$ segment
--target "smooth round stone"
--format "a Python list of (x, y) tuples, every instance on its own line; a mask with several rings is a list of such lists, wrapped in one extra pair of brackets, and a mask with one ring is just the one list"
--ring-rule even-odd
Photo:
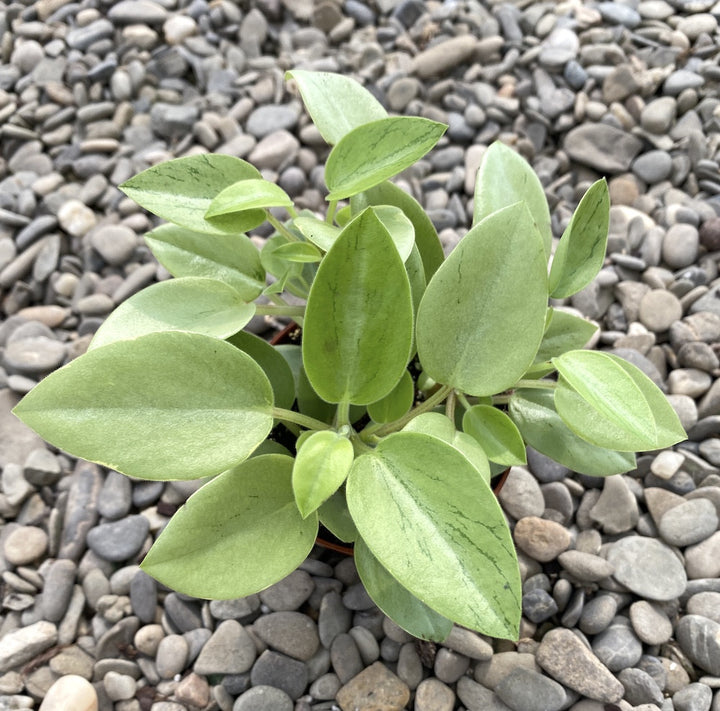
[(497, 696), (512, 709), (518, 710), (543, 708), (547, 711), (559, 711), (566, 703), (566, 693), (562, 686), (555, 681), (537, 672), (521, 667), (517, 667), (501, 680), (494, 690)]
[(11, 341), (6, 346), (4, 356), (4, 364), (8, 370), (23, 375), (34, 376), (52, 371), (62, 365), (67, 355), (67, 345), (57, 340), (43, 336), (36, 336)]
[(107, 475), (100, 494), (100, 498), (98, 504), (98, 511), (103, 518), (114, 520), (118, 519), (127, 515), (132, 504), (132, 484), (130, 479), (126, 476), (115, 471), (109, 471)]
[(134, 646), (142, 653), (150, 657), (155, 657), (161, 641), (165, 636), (162, 626), (158, 624), (150, 624), (142, 627), (136, 632), (133, 642)]
[(323, 700), (327, 700), (334, 699), (342, 684), (335, 673), (326, 673), (314, 681), (310, 686), (309, 693), (314, 699)]
[(622, 533), (633, 529), (638, 522), (639, 512), (636, 498), (629, 488), (624, 478), (620, 476), (612, 476), (604, 479), (602, 492), (599, 498), (589, 513), (592, 520), (601, 525), (604, 532), (610, 534)]
[(686, 604), (686, 610), (688, 614), (699, 615), (710, 619), (720, 624), (720, 592), (707, 591), (694, 594), (688, 600)]
[(649, 331), (658, 332), (667, 331), (674, 322), (682, 318), (682, 306), (679, 299), (670, 292), (662, 289), (653, 289), (645, 294), (640, 301), (639, 316), (641, 322)]
[(320, 643), (318, 636), (316, 623), (304, 614), (288, 611), (272, 613), (259, 617), (253, 625), (253, 629), (260, 639), (273, 649), (303, 661), (307, 661), (314, 655), (318, 648)]
[[(670, 548), (656, 539), (634, 536), (629, 536), (613, 543), (608, 546), (607, 559), (615, 568), (613, 576), (617, 581), (636, 594), (649, 600), (668, 601), (679, 597), (685, 589), (687, 578), (682, 564)], [(663, 575), (656, 574), (658, 570), (663, 570)]]
[(324, 595), (321, 601), (318, 618), (318, 633), (322, 646), (329, 649), (333, 641), (338, 634), (348, 632), (352, 623), (352, 613), (343, 605), (341, 596), (336, 591), (330, 591)]
[(152, 25), (158, 25), (164, 23), (168, 17), (168, 12), (162, 5), (151, 0), (123, 0), (114, 4), (108, 12), (108, 18), (115, 23), (121, 25), (147, 24)]
[(720, 624), (710, 619), (697, 615), (690, 614), (682, 617), (676, 628), (675, 636), (681, 648), (693, 663), (714, 676), (720, 676)]
[(49, 621), (59, 623), (66, 614), (72, 597), (77, 571), (77, 566), (73, 561), (66, 559), (56, 559), (51, 562), (46, 570), (43, 590), (42, 605), (44, 618)]
[(709, 499), (697, 498), (685, 502), (665, 512), (661, 518), (658, 527), (659, 532), (663, 539), (671, 545), (682, 547), (701, 542), (706, 539), (716, 531), (718, 526), (718, 516), (715, 506)]
[(131, 676), (112, 671), (108, 671), (103, 678), (103, 685), (108, 696), (113, 701), (120, 701), (130, 699), (135, 696), (136, 688), (136, 680)]
[(306, 666), (301, 662), (273, 651), (267, 650), (260, 655), (252, 668), (251, 675), (251, 685), (256, 686), (266, 685), (280, 689), (294, 700), (298, 699), (304, 692), (308, 679), (308, 671)]
[(612, 575), (614, 571), (613, 565), (603, 558), (599, 556), (588, 553), (575, 550), (571, 550), (561, 553), (558, 557), (558, 561), (569, 574), (578, 580), (589, 582), (596, 582)]
[(237, 698), (232, 708), (232, 711), (293, 711), (294, 706), (292, 698), (280, 689), (265, 685), (258, 685), (250, 689)]
[(219, 624), (202, 649), (193, 667), (194, 672), (201, 675), (222, 674), (242, 674), (248, 671), (252, 666), (257, 654), (255, 643), (242, 625), (234, 620), (225, 620)]
[(246, 131), (255, 138), (260, 139), (274, 132), (282, 130), (290, 130), (297, 124), (298, 118), (298, 112), (294, 107), (285, 105), (265, 105), (259, 107), (252, 112), (248, 118), (246, 126)]
[(668, 132), (675, 120), (677, 109), (677, 104), (674, 98), (665, 96), (648, 102), (642, 110), (640, 117), (640, 121), (643, 128), (650, 133), (662, 135)]
[(197, 32), (197, 22), (191, 17), (180, 15), (172, 15), (163, 23), (163, 32), (166, 42), (170, 45), (176, 45), (182, 43), (183, 40), (193, 35)]
[(154, 621), (157, 604), (157, 584), (155, 580), (140, 569), (134, 575), (130, 584), (130, 600), (133, 612), (142, 623), (150, 623)]
[(210, 611), (213, 617), (218, 620), (233, 619), (239, 620), (253, 614), (260, 606), (258, 598), (255, 594), (246, 598), (241, 598), (226, 600), (214, 600), (210, 602)]
[(106, 225), (97, 226), (90, 234), (90, 242), (93, 247), (100, 255), (106, 263), (112, 266), (121, 266), (130, 260), (138, 241), (137, 236), (133, 230), (123, 225)]
[(672, 371), (669, 376), (667, 383), (670, 393), (686, 395), (696, 398), (701, 396), (711, 388), (712, 380), (710, 375), (703, 371), (691, 368), (679, 368)]
[(663, 701), (663, 695), (662, 691), (654, 679), (644, 670), (637, 668), (625, 668), (618, 674), (618, 678), (625, 688), (625, 700), (636, 706), (653, 703), (661, 705)]
[(150, 525), (148, 519), (141, 515), (133, 515), (115, 522), (101, 524), (90, 530), (87, 536), (87, 544), (96, 554), (105, 560), (116, 562), (126, 561), (134, 556), (140, 551), (149, 531)]
[(347, 632), (339, 635), (334, 639), (330, 649), (330, 656), (333, 669), (342, 683), (346, 683), (360, 672), (363, 668), (363, 662), (353, 638)]
[(450, 684), (454, 683), (463, 676), (469, 667), (470, 661), (466, 656), (442, 647), (436, 653), (433, 669), (435, 677), (445, 683)]
[(715, 578), (720, 576), (720, 532), (716, 532), (708, 538), (700, 543), (688, 547), (685, 551), (685, 565), (688, 577), (691, 579), (708, 578)]
[(630, 167), (632, 161), (642, 148), (642, 142), (636, 137), (620, 129), (608, 124), (598, 123), (585, 123), (570, 130), (565, 138), (564, 147), (569, 156), (574, 160), (597, 170), (611, 174), (626, 172)]
[(553, 616), (558, 612), (558, 605), (551, 595), (547, 591), (537, 588), (523, 595), (522, 600), (522, 610), (524, 615), (531, 621), (537, 624), (543, 622)]
[(674, 711), (709, 711), (713, 700), (713, 693), (710, 687), (703, 683), (694, 682), (679, 690), (672, 696)]
[(632, 170), (635, 175), (645, 182), (651, 185), (660, 182), (668, 177), (672, 170), (672, 159), (670, 155), (664, 151), (658, 150), (653, 150), (639, 156), (632, 164)]
[(635, 634), (632, 628), (624, 618), (616, 618), (620, 622), (613, 622), (607, 629), (595, 636), (592, 643), (592, 649), (601, 662), (611, 671), (616, 672), (635, 665), (640, 659), (643, 651), (642, 644)]
[(158, 674), (162, 679), (172, 679), (175, 675), (180, 673), (184, 670), (188, 660), (188, 652), (189, 650), (187, 640), (181, 635), (173, 634), (165, 637), (159, 642), (156, 655), (156, 666)]
[(699, 232), (695, 226), (684, 223), (677, 223), (670, 226), (663, 241), (662, 252), (663, 259), (671, 269), (679, 269), (692, 265), (697, 258), (699, 249)]
[(672, 624), (665, 613), (658, 606), (642, 599), (632, 604), (629, 611), (631, 623), (639, 639), (647, 644), (654, 645), (664, 644), (672, 637)]
[(485, 661), (491, 658), (493, 654), (492, 646), (478, 634), (470, 630), (455, 625), (446, 639), (443, 643), (444, 646), (461, 654), (469, 658), (481, 661)]
[(70, 199), (63, 203), (58, 212), (57, 216), (60, 226), (69, 234), (76, 237), (82, 237), (88, 233), (96, 224), (97, 220), (94, 211), (79, 200), (75, 199)]
[(3, 547), (4, 556), (8, 563), (16, 566), (29, 565), (44, 555), (47, 550), (48, 542), (48, 534), (43, 530), (34, 526), (18, 526), (5, 539)]
[(547, 562), (554, 559), (569, 547), (571, 540), (570, 532), (563, 526), (556, 522), (534, 516), (530, 516), (520, 519), (517, 523), (513, 532), (516, 544), (526, 553), (539, 562)]
[(379, 645), (377, 640), (372, 633), (366, 628), (358, 625), (349, 630), (349, 634), (353, 639), (359, 652), (364, 664), (368, 665), (378, 660), (380, 653)]
[(437, 679), (433, 678), (429, 678), (422, 681), (416, 689), (414, 711), (453, 711), (455, 700), (455, 694), (452, 689)]
[(82, 677), (70, 674), (62, 677), (53, 683), (46, 693), (38, 711), (64, 711), (69, 708), (75, 711), (98, 711), (98, 699), (96, 690), (91, 683)]
[(699, 234), (700, 243), (708, 249), (708, 251), (716, 251), (720, 250), (720, 217), (712, 217), (705, 220), (700, 227)]
[(590, 600), (583, 608), (578, 623), (580, 630), (586, 634), (596, 635), (608, 628), (614, 618), (617, 611), (617, 601), (612, 595), (600, 595)]
[(530, 516), (541, 517), (545, 508), (543, 495), (537, 480), (526, 470), (519, 467), (513, 467), (498, 497), (506, 512), (518, 520)]

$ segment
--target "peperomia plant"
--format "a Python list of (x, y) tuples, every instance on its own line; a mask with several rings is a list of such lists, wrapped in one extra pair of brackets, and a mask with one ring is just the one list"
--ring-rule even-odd
[[(324, 217), (295, 208), (289, 196), (246, 161), (225, 155), (193, 155), (150, 167), (121, 186), (126, 194), (167, 222), (145, 237), (156, 258), (175, 278), (150, 286), (122, 303), (97, 331), (87, 352), (40, 382), (17, 406), (14, 412), (53, 445), (136, 478), (154, 480), (208, 479), (165, 526), (141, 566), (168, 587), (201, 598), (235, 598), (259, 591), (294, 571), (314, 546), (320, 522), (342, 541), (353, 542), (358, 574), (377, 605), (404, 629), (421, 638), (443, 640), (454, 622), (496, 637), (517, 638), (521, 611), (521, 582), (510, 530), (490, 486), (490, 477), (526, 461), (526, 444), (580, 473), (602, 476), (633, 470), (636, 451), (668, 447), (685, 438), (684, 431), (663, 393), (636, 367), (610, 353), (582, 350), (597, 328), (586, 320), (548, 304), (587, 287), (604, 262), (610, 203), (605, 181), (597, 181), (585, 194), (551, 257), (550, 214), (541, 184), (526, 161), (500, 142), (488, 147), (476, 180), (473, 226), (446, 260), (432, 222), (413, 198), (388, 181), (423, 156), (441, 139), (446, 126), (420, 117), (391, 117), (366, 89), (341, 75), (290, 71), (317, 129), (332, 147), (325, 168), (329, 207)], [(242, 329), (255, 314), (294, 318), (303, 342), (273, 346)], [(267, 221), (275, 229), (259, 251), (245, 233)]]

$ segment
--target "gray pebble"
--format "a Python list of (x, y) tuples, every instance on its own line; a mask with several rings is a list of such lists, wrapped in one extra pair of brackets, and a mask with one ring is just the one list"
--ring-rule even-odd
[(536, 479), (525, 469), (518, 467), (513, 467), (498, 497), (505, 511), (516, 519), (520, 519), (529, 516), (542, 516), (545, 507), (542, 492)]
[(130, 600), (132, 607), (134, 613), (142, 623), (150, 623), (154, 621), (157, 604), (157, 582), (142, 570), (138, 570), (133, 577), (130, 586)]
[(701, 616), (692, 614), (682, 617), (676, 628), (675, 636), (683, 651), (691, 661), (704, 670), (715, 676), (720, 676), (720, 623)]
[(465, 675), (458, 681), (456, 689), (458, 698), (467, 709), (467, 711), (509, 711), (509, 707), (498, 698), (492, 691), (477, 683)]
[(102, 224), (95, 227), (88, 235), (91, 244), (107, 264), (114, 266), (123, 266), (131, 257), (137, 244), (137, 236), (134, 231), (123, 225)]
[(114, 520), (121, 518), (128, 514), (132, 503), (131, 498), (131, 482), (129, 478), (118, 472), (110, 470), (107, 475), (101, 491), (98, 503), (98, 511), (100, 515), (107, 519)]
[(187, 632), (203, 626), (203, 622), (199, 603), (191, 599), (184, 599), (174, 592), (165, 597), (164, 605), (165, 613), (172, 624), (179, 632)]
[(43, 590), (42, 605), (43, 617), (51, 622), (60, 622), (66, 613), (73, 592), (77, 571), (77, 566), (73, 561), (65, 559), (59, 559), (51, 562), (45, 574), (45, 582)]
[(447, 648), (441, 647), (437, 652), (433, 669), (435, 675), (438, 679), (447, 684), (454, 683), (463, 676), (468, 669), (471, 661), (465, 656)]
[(57, 626), (47, 621), (39, 621), (30, 625), (17, 629), (6, 634), (0, 639), (0, 674), (27, 662), (56, 643), (57, 639)]
[(470, 630), (455, 625), (446, 639), (443, 643), (444, 646), (469, 658), (480, 661), (485, 661), (491, 658), (493, 653), (491, 645), (478, 634)]
[(634, 706), (652, 703), (660, 706), (663, 701), (663, 695), (662, 691), (654, 679), (646, 672), (638, 668), (625, 668), (618, 673), (618, 677), (625, 689), (625, 700)]
[(117, 562), (129, 560), (139, 552), (149, 531), (150, 525), (148, 519), (140, 515), (133, 515), (115, 522), (101, 524), (92, 529), (87, 535), (87, 544), (97, 555), (106, 560)]
[(291, 130), (297, 124), (298, 118), (298, 111), (294, 106), (286, 105), (274, 106), (276, 105), (265, 105), (257, 108), (251, 113), (247, 120), (246, 129), (248, 133), (258, 139), (263, 138), (277, 131), (284, 130)]
[(71, 29), (67, 34), (65, 40), (70, 48), (82, 51), (86, 50), (92, 45), (102, 40), (110, 38), (113, 34), (114, 28), (111, 22), (103, 18), (94, 21), (87, 25)]
[(592, 643), (592, 650), (604, 665), (614, 672), (633, 666), (639, 661), (643, 651), (642, 644), (636, 636), (628, 620), (622, 617), (617, 617), (607, 629), (595, 636)]
[(273, 651), (265, 650), (260, 656), (252, 667), (251, 676), (251, 682), (253, 686), (266, 685), (280, 689), (293, 699), (297, 699), (304, 693), (308, 680), (308, 674), (307, 669), (303, 663)]
[(522, 600), (522, 607), (523, 615), (536, 624), (549, 619), (558, 612), (558, 605), (551, 595), (543, 589), (537, 588), (523, 595)]
[[(641, 323), (652, 332), (662, 332), (668, 330), (673, 323), (682, 317), (683, 310), (679, 299), (670, 292), (660, 289), (653, 289), (645, 294), (640, 301), (639, 316)], [(669, 242), (666, 234), (665, 245)], [(665, 255), (666, 262), (669, 259)], [(670, 234), (672, 228), (667, 232)]]
[(150, 113), (153, 129), (157, 135), (169, 139), (178, 138), (192, 132), (193, 125), (199, 117), (198, 107), (192, 106), (175, 105), (159, 102), (153, 105)]
[(670, 226), (663, 241), (662, 255), (664, 260), (670, 268), (677, 269), (689, 266), (697, 259), (699, 247), (699, 234), (697, 228), (692, 225), (683, 223), (677, 223)]
[(53, 485), (59, 480), (62, 474), (62, 470), (56, 456), (52, 454), (49, 450), (44, 447), (31, 451), (24, 464), (23, 471), (24, 477), (30, 484), (40, 487)]
[(667, 616), (659, 606), (644, 600), (640, 600), (632, 604), (629, 611), (631, 623), (635, 632), (640, 639), (647, 644), (654, 645), (662, 644), (668, 641), (672, 635), (672, 624)]
[(423, 79), (441, 75), (463, 63), (471, 56), (477, 47), (478, 41), (473, 35), (466, 34), (435, 44), (416, 55), (413, 60), (411, 67), (411, 72)]
[(578, 625), (581, 631), (592, 636), (606, 630), (615, 616), (617, 609), (617, 600), (611, 595), (598, 595), (589, 601), (583, 608), (580, 616)]
[(266, 685), (257, 685), (245, 692), (237, 698), (232, 707), (232, 711), (293, 711), (294, 705), (291, 697), (281, 689)]
[(658, 527), (660, 534), (665, 541), (671, 545), (676, 545), (682, 547), (697, 543), (704, 540), (717, 530), (718, 524), (718, 517), (715, 506), (709, 499), (697, 498), (683, 503), (667, 511), (660, 520)]
[(309, 688), (309, 693), (314, 699), (323, 700), (327, 700), (334, 699), (342, 684), (335, 673), (326, 673), (314, 681)]
[(679, 690), (673, 695), (673, 705), (674, 711), (709, 711), (713, 698), (713, 693), (710, 687), (703, 683), (694, 682)]
[(373, 663), (379, 658), (380, 652), (378, 641), (367, 628), (359, 626), (354, 626), (349, 632), (357, 647), (364, 664), (368, 666)]
[(332, 591), (323, 596), (320, 606), (318, 621), (318, 632), (321, 643), (325, 648), (329, 649), (333, 641), (339, 634), (347, 632), (351, 628), (352, 613), (343, 606), (341, 596), (337, 593)]
[(256, 648), (254, 642), (244, 627), (234, 620), (227, 620), (220, 623), (202, 649), (193, 667), (194, 672), (201, 675), (218, 674), (241, 674), (250, 670), (256, 657)]
[(415, 711), (453, 711), (455, 700), (455, 694), (451, 688), (437, 679), (429, 678), (422, 681), (417, 687), (415, 697)]
[(188, 659), (188, 643), (182, 635), (172, 634), (163, 638), (159, 643), (155, 659), (157, 671), (161, 679), (171, 679), (177, 674), (181, 673), (186, 667)]
[(121, 25), (130, 25), (139, 24), (160, 25), (165, 22), (169, 15), (167, 10), (161, 5), (151, 0), (122, 0), (109, 8), (108, 17), (115, 23)]
[(527, 711), (540, 708), (550, 711), (559, 711), (566, 704), (566, 693), (561, 685), (545, 676), (534, 671), (521, 667), (516, 667), (498, 683), (494, 690), (497, 696), (514, 711)]
[(342, 684), (346, 684), (351, 679), (362, 671), (364, 665), (361, 657), (353, 638), (349, 634), (341, 633), (335, 637), (330, 648), (330, 654), (332, 666)]
[(35, 376), (47, 373), (59, 367), (65, 359), (67, 354), (67, 346), (56, 339), (43, 336), (36, 337), (20, 339), (9, 342), (5, 349), (3, 364), (9, 373), (17, 373), (23, 375)]
[(712, 578), (720, 576), (720, 532), (717, 532), (702, 542), (689, 547), (685, 551), (685, 564), (688, 576), (691, 578)]
[(641, 151), (642, 143), (638, 138), (607, 124), (595, 123), (587, 123), (571, 129), (565, 137), (564, 147), (569, 156), (577, 162), (603, 172), (614, 174), (627, 171), (636, 155)]
[(295, 612), (283, 611), (261, 616), (253, 626), (254, 633), (271, 648), (305, 662), (314, 655), (320, 643), (315, 622), (305, 615)]
[(251, 595), (244, 598), (239, 598), (227, 600), (214, 600), (210, 601), (210, 612), (216, 620), (234, 619), (240, 620), (251, 616), (260, 608), (260, 598), (256, 595)]
[(690, 614), (699, 615), (720, 623), (720, 592), (711, 592), (700, 592), (693, 595), (687, 600), (686, 607), (686, 611)]
[(659, 150), (653, 150), (645, 153), (636, 158), (632, 165), (632, 170), (635, 175), (645, 182), (651, 185), (665, 180), (670, 174), (672, 170), (672, 158), (667, 152)]

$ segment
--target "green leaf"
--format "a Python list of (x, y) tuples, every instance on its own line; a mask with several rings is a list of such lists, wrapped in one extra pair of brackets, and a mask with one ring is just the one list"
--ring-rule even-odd
[(155, 480), (190, 479), (216, 474), (242, 461), (265, 439), (272, 426), (273, 397), (270, 382), (252, 358), (226, 342), (203, 335), (183, 332), (151, 333), (129, 341), (119, 341), (86, 353), (41, 381), (15, 408), (14, 413), (50, 443), (76, 456), (96, 462), (137, 478)]
[(448, 127), (425, 118), (401, 116), (386, 118), (364, 124), (347, 133), (335, 146), (328, 157), (325, 169), (325, 180), (330, 192), (326, 199), (335, 200), (346, 198), (368, 189), (397, 174), (414, 163), (432, 149)]
[(476, 180), (474, 202), (474, 224), (477, 224), (496, 211), (521, 201), (526, 204), (542, 240), (546, 261), (550, 255), (552, 236), (548, 204), (540, 181), (530, 165), (518, 154), (506, 145), (498, 141), (489, 146), (485, 153)]
[(583, 348), (597, 331), (597, 326), (584, 318), (559, 310), (550, 308), (549, 311), (552, 315), (549, 325), (546, 329), (535, 360), (537, 363), (547, 361), (568, 351)]
[(317, 218), (304, 215), (301, 215), (293, 220), (293, 224), (309, 242), (311, 242), (324, 251), (328, 251), (336, 240), (342, 230), (337, 227)]
[(267, 239), (260, 254), (261, 263), (268, 273), (276, 277), (289, 292), (301, 298), (307, 298), (307, 292), (294, 281), (302, 276), (311, 282), (314, 274), (309, 269), (314, 269), (314, 265), (295, 261), (283, 257), (281, 253), (277, 254), (278, 249), (286, 245), (295, 243), (290, 241), (285, 235), (276, 233)]
[(410, 288), (405, 269), (388, 233), (370, 207), (348, 225), (320, 264), (307, 301), (303, 335), (303, 359), (309, 380), (320, 397), (329, 402), (348, 402), (361, 405), (377, 401), (386, 395), (395, 387), (406, 367), (411, 347), (413, 318)]
[(422, 639), (441, 642), (446, 639), (453, 627), (453, 623), (433, 610), (406, 589), (378, 562), (361, 538), (354, 545), (354, 558), (359, 576), (369, 596), (384, 613), (403, 629), (413, 636)]
[(290, 197), (276, 184), (261, 178), (253, 178), (239, 181), (225, 188), (217, 194), (210, 204), (205, 215), (206, 219), (214, 218), (223, 215), (255, 209), (263, 209), (271, 207), (292, 207), (293, 203)]
[(340, 74), (295, 69), (286, 73), (286, 79), (292, 79), (296, 81), (306, 108), (318, 130), (327, 143), (334, 145), (349, 132), (361, 125), (387, 117), (387, 112), (372, 94), (355, 80)]
[(261, 178), (259, 171), (252, 165), (236, 157), (218, 154), (201, 154), (176, 159), (160, 163), (145, 170), (119, 186), (126, 195), (151, 212), (171, 222), (197, 232), (216, 234), (244, 232), (257, 226), (265, 220), (265, 213), (262, 209), (249, 211), (240, 217), (233, 215), (207, 220), (205, 215), (213, 199), (225, 188), (239, 181)]
[(517, 639), (521, 610), (521, 586), (516, 554), (504, 516), (490, 488), (470, 463), (451, 446), (434, 437), (414, 432), (399, 432), (384, 438), (373, 451), (356, 459), (347, 481), (347, 497), (349, 509), (360, 535), (379, 562), (399, 583), (435, 611), (453, 621), (491, 636)]
[(444, 260), (444, 252), (435, 228), (433, 224), (422, 207), (413, 197), (397, 186), (392, 183), (385, 181), (351, 198), (351, 205), (355, 214), (359, 213), (368, 206), (393, 205), (401, 209), (413, 224), (415, 236), (415, 244), (419, 250), (424, 268), (426, 281), (429, 281)]
[(188, 331), (224, 339), (242, 329), (252, 318), (255, 312), (255, 305), (245, 303), (233, 288), (213, 279), (197, 277), (185, 277), (156, 283), (135, 294), (119, 305), (108, 317), (98, 330), (90, 343), (89, 350), (120, 340), (126, 340), (150, 333), (164, 331)]
[(386, 423), (398, 419), (408, 412), (413, 405), (414, 397), (414, 385), (411, 374), (406, 370), (393, 390), (380, 400), (368, 405), (367, 409), (368, 413), (375, 423)]
[(302, 366), (300, 372), (297, 390), (297, 399), (298, 409), (301, 413), (312, 417), (328, 424), (332, 422), (335, 416), (337, 409), (336, 405), (328, 402), (320, 397), (313, 387), (308, 377), (304, 366)]
[(418, 311), (416, 333), (418, 352), (424, 370), (434, 380), (473, 395), (491, 395), (512, 387), (533, 362), (543, 335), (547, 302), (546, 267), (542, 241), (524, 204), (517, 204), (492, 214), (470, 230), (435, 274), (426, 289)]
[(581, 200), (560, 240), (555, 253), (550, 271), (549, 282), (550, 295), (554, 298), (563, 298), (571, 296), (586, 287), (595, 277), (603, 265), (607, 244), (610, 210), (610, 201), (607, 184), (604, 178), (597, 181), (590, 187)]
[(227, 341), (249, 355), (262, 369), (270, 381), (273, 391), (275, 405), (280, 408), (290, 409), (295, 401), (295, 379), (288, 363), (278, 350), (263, 339), (246, 331), (240, 331), (227, 339)]
[(549, 390), (531, 389), (519, 389), (511, 396), (509, 407), (510, 415), (522, 434), (525, 441), (536, 450), (574, 471), (594, 476), (606, 476), (630, 471), (636, 467), (634, 454), (596, 446), (579, 437), (567, 426), (556, 412), (553, 392)]
[(552, 360), (561, 376), (555, 396), (555, 405), (559, 414), (569, 427), (581, 437), (598, 446), (624, 451), (644, 451), (668, 447), (683, 440), (686, 436), (677, 416), (667, 400), (650, 379), (634, 366), (615, 355), (593, 351), (571, 351)]
[(457, 449), (475, 468), (486, 482), (490, 483), (491, 473), (487, 455), (479, 443), (466, 433), (458, 431), (452, 421), (442, 413), (436, 412), (428, 412), (416, 416), (404, 427), (403, 431), (420, 433), (435, 437)]
[(145, 240), (159, 262), (175, 277), (187, 277), (191, 276), (212, 278), (224, 282), (235, 289), (245, 301), (252, 301), (261, 293), (265, 286), (265, 271), (261, 264), (259, 251), (247, 236), (241, 234), (233, 235), (214, 235), (210, 236), (170, 224), (162, 225), (145, 235)]
[(292, 482), (296, 503), (304, 519), (312, 513), (342, 485), (348, 474), (354, 458), (353, 445), (347, 437), (333, 431), (318, 431), (311, 434), (297, 453), (292, 475)]
[(252, 458), (215, 478), (195, 492), (170, 520), (146, 556), (141, 566), (146, 572), (171, 589), (199, 598), (224, 599), (243, 597), (261, 591), (291, 573), (304, 561), (314, 544), (318, 528), (316, 515), (303, 520), (294, 503), (291, 481), (292, 458), (277, 453)]
[(320, 506), (318, 512), (321, 523), (337, 538), (341, 541), (349, 543), (354, 542), (357, 537), (357, 530), (348, 510), (345, 493), (345, 487), (341, 486), (337, 491)]
[(305, 263), (313, 263), (320, 262), (322, 258), (322, 254), (314, 245), (307, 242), (290, 242), (281, 245), (274, 250), (274, 257), (292, 262)]
[(521, 435), (516, 426), (505, 413), (494, 407), (486, 405), (475, 405), (465, 412), (463, 418), (463, 430), (479, 443), (490, 460), (506, 466), (522, 465), (526, 463), (526, 449)]
[(390, 205), (374, 206), (374, 212), (389, 233), (398, 251), (403, 262), (407, 261), (414, 247), (414, 228), (412, 223), (400, 208)]

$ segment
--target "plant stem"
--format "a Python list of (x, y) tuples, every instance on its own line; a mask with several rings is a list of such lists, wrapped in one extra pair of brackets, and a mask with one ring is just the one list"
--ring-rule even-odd
[(305, 312), (305, 306), (279, 305), (256, 305), (256, 315), (286, 316), (294, 319), (303, 317)]
[(555, 381), (545, 380), (525, 379), (517, 382), (513, 389), (515, 390), (524, 388), (527, 389), (556, 389), (559, 384)]
[(455, 415), (456, 395), (454, 390), (449, 395), (445, 403), (446, 407), (446, 416), (454, 423), (455, 419)]
[(350, 405), (349, 401), (343, 401), (337, 404), (336, 421), (336, 427), (339, 428), (345, 425), (350, 426), (349, 413)]
[(461, 404), (466, 411), (470, 409), (473, 406), (469, 402), (464, 394), (456, 391), (455, 395), (456, 395), (457, 399)]
[(300, 242), (299, 238), (297, 237), (291, 232), (276, 218), (272, 214), (267, 208), (265, 211), (268, 222), (274, 227), (276, 231), (286, 237), (289, 241), (294, 242)]
[(431, 410), (442, 402), (453, 390), (452, 386), (447, 385), (443, 385), (425, 401), (413, 409), (401, 418), (393, 422), (384, 425), (376, 429), (366, 428), (360, 435), (369, 435), (374, 434), (381, 437), (401, 429), (418, 415)]
[(327, 214), (325, 219), (326, 223), (332, 225), (334, 220), (334, 218), (337, 208), (338, 200), (334, 200), (329, 202)]
[(282, 408), (272, 407), (272, 414), (273, 418), (286, 422), (294, 423), (311, 430), (328, 430), (332, 429), (331, 425), (304, 414)]

